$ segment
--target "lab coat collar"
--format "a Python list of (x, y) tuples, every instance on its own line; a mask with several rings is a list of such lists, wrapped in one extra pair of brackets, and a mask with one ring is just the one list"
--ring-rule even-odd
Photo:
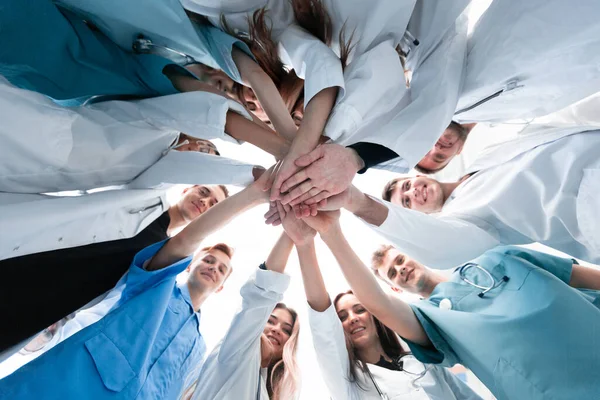
[[(190, 294), (189, 289), (187, 285), (187, 282), (177, 283), (177, 287), (179, 290), (183, 298), (190, 306), (193, 310), (193, 305)], [(198, 323), (198, 332), (200, 333), (201, 311), (202, 310), (199, 310), (194, 312), (195, 315)]]

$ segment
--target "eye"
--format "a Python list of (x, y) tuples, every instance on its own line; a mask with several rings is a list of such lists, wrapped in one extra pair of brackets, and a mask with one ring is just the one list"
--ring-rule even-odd
[(290, 329), (284, 329), (284, 332), (288, 335), (286, 336), (291, 336), (292, 332)]
[(339, 319), (343, 322), (344, 321), (347, 319), (348, 315), (347, 313), (342, 313), (338, 314)]
[(202, 196), (207, 197), (210, 195), (210, 191), (206, 188), (205, 187), (201, 187), (200, 192)]
[(410, 199), (407, 197), (405, 197), (403, 201), (403, 204), (405, 208), (410, 208), (410, 203), (411, 205)]
[(225, 270), (224, 267), (220, 266), (222, 267), (219, 267), (219, 272), (224, 275), (225, 274)]
[(356, 312), (356, 313), (361, 314), (367, 311), (366, 310), (364, 307), (357, 307)]

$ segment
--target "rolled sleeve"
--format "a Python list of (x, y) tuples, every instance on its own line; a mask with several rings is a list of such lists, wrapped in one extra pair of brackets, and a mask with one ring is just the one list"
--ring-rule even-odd
[(259, 269), (256, 273), (254, 281), (255, 286), (261, 290), (274, 292), (278, 294), (283, 295), (287, 289), (289, 285), (290, 281), (290, 276), (285, 274), (272, 271)]
[(441, 364), (444, 366), (450, 367), (460, 362), (458, 358), (444, 338), (442, 337), (435, 324), (419, 306), (415, 304), (411, 304), (410, 306), (432, 344), (434, 347), (426, 347), (412, 342), (403, 338), (406, 342), (414, 356), (420, 361), (427, 364)]
[(145, 288), (150, 287), (166, 279), (173, 278), (177, 275), (185, 270), (191, 261), (192, 256), (187, 257), (165, 268), (149, 271), (145, 270), (145, 265), (159, 252), (169, 239), (158, 242), (147, 247), (138, 252), (134, 257), (128, 272), (125, 278), (125, 288), (120, 303), (122, 303), (128, 299), (142, 292)]

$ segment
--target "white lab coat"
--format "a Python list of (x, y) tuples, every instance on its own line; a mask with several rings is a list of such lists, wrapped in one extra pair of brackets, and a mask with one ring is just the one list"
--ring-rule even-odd
[[(329, 390), (332, 400), (380, 400), (381, 398), (368, 375), (357, 369), (359, 382), (350, 382), (348, 372), (350, 367), (343, 328), (332, 304), (325, 312), (318, 312), (309, 307), (309, 318), (316, 355), (323, 378)], [(368, 368), (381, 391), (386, 394), (390, 400), (410, 399), (415, 400), (423, 399), (442, 400), (476, 400), (481, 399), (468, 386), (444, 368), (433, 365), (423, 378), (416, 381), (416, 388), (412, 384), (414, 378), (403, 372), (390, 370), (376, 365), (368, 364)]]
[(88, 189), (130, 183), (132, 188), (156, 188), (171, 184), (231, 184), (244, 185), (252, 182), (252, 165), (229, 159), (196, 152), (171, 151), (172, 144), (177, 142), (180, 131), (202, 139), (226, 138), (224, 131), (226, 115), (229, 109), (249, 117), (239, 104), (216, 95), (204, 92), (192, 92), (136, 101), (109, 101), (85, 107), (68, 108), (57, 105), (41, 94), (17, 88), (0, 79), (0, 118), (3, 122), (0, 126), (0, 191), (16, 193), (38, 193)]
[(282, 61), (293, 69), (299, 77), (305, 79), (304, 96), (305, 105), (317, 94), (325, 88), (338, 87), (343, 95), (344, 87), (344, 79), (340, 61), (336, 54), (325, 44), (296, 25), (292, 8), (288, 1), (270, 0), (180, 0), (184, 8), (205, 16), (216, 26), (221, 26), (221, 16), (225, 17), (230, 28), (244, 32), (248, 32), (248, 18), (256, 10), (266, 6), (269, 11), (268, 16), (272, 25), (272, 37), (274, 41), (279, 43), (279, 50)]
[(46, 251), (62, 249), (118, 239), (131, 238), (139, 233), (168, 209), (165, 190), (147, 189), (140, 190), (132, 189), (111, 190), (74, 197), (61, 197), (33, 194), (0, 193), (0, 259), (4, 259)]
[(530, 134), (521, 135), (518, 139), (495, 145), (481, 155), (467, 171), (478, 171), (455, 189), (439, 213), (429, 215), (386, 203), (390, 213), (382, 225), (373, 229), (388, 239), (401, 251), (431, 267), (441, 269), (450, 268), (475, 258), (496, 245), (541, 243), (576, 257), (596, 264), (600, 262), (600, 232), (596, 223), (600, 217), (600, 132), (597, 127), (569, 127), (553, 128), (529, 126)]
[(561, 0), (494, 0), (475, 26), (468, 44), (468, 57), (463, 87), (456, 111), (464, 109), (505, 88), (501, 95), (469, 111), (457, 114), (454, 118), (462, 122), (500, 122), (520, 118), (532, 118), (545, 115), (565, 107), (600, 90), (600, 25), (597, 20), (600, 15), (600, 3), (595, 0), (582, 0), (572, 4)]
[(260, 373), (260, 399), (265, 400), (269, 399), (266, 387), (266, 368), (260, 368), (261, 360), (261, 336), (270, 315), (274, 309), (276, 304), (281, 301), (290, 281), (290, 276), (267, 270), (258, 269), (242, 287), (240, 293), (243, 299), (242, 308), (235, 316), (224, 338), (215, 348), (208, 357), (202, 367), (195, 391), (192, 400), (256, 400)]

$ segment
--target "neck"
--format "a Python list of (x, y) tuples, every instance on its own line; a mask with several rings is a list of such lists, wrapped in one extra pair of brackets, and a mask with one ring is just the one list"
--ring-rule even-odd
[(462, 183), (462, 179), (456, 182), (444, 183), (440, 182), (441, 190), (442, 188), (443, 198), (443, 202), (445, 203), (455, 189)]
[(391, 361), (391, 360), (384, 350), (379, 339), (376, 339), (374, 344), (371, 345), (366, 348), (360, 349), (357, 351), (359, 359), (367, 363), (376, 364), (380, 359), (382, 355), (386, 360)]
[(200, 309), (202, 305), (210, 295), (211, 293), (204, 290), (197, 290), (193, 287), (191, 286), (189, 282), (188, 281), (187, 285), (193, 307), (196, 312)]
[(167, 211), (169, 215), (170, 221), (167, 230), (167, 235), (172, 236), (173, 231), (185, 225), (186, 221), (184, 217), (177, 206), (178, 205), (173, 205)]
[(438, 284), (444, 282), (448, 281), (448, 278), (440, 274), (430, 271), (429, 275), (424, 283), (422, 288), (418, 292), (420, 296), (424, 298), (428, 298)]

